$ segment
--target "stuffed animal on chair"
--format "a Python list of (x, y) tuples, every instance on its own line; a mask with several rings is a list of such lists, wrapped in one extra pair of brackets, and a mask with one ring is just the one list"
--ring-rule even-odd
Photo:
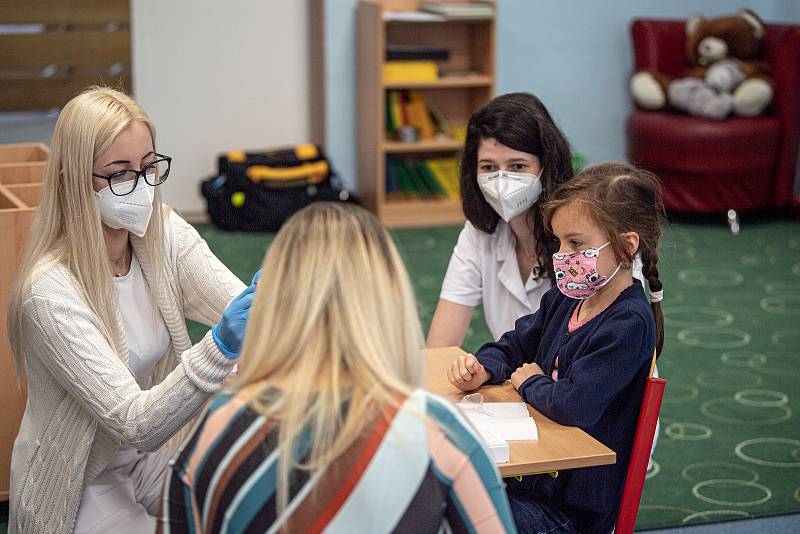
[(689, 67), (681, 78), (673, 79), (668, 75), (652, 70), (641, 71), (634, 74), (629, 84), (635, 101), (642, 109), (655, 110), (671, 108), (697, 116), (713, 119), (724, 119), (732, 113), (743, 118), (760, 115), (772, 100), (773, 91), (770, 67), (759, 59), (761, 39), (764, 33), (764, 24), (752, 10), (742, 9), (734, 16), (706, 19), (700, 15), (691, 15), (686, 22), (686, 51)]

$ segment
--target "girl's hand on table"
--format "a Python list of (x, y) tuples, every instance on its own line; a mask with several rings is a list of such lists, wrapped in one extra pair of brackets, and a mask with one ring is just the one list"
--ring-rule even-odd
[(526, 363), (517, 369), (511, 376), (511, 382), (514, 388), (518, 390), (521, 385), (529, 378), (536, 375), (544, 373), (538, 364), (534, 363)]
[(447, 369), (447, 376), (450, 383), (462, 391), (472, 391), (490, 379), (490, 375), (480, 363), (475, 356), (471, 354), (460, 355), (458, 359), (454, 360)]

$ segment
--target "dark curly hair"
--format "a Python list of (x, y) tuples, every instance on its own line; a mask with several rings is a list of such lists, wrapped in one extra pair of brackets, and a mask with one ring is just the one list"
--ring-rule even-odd
[(543, 172), (541, 176), (542, 193), (539, 199), (528, 211), (528, 223), (533, 231), (536, 252), (540, 267), (537, 277), (553, 277), (551, 257), (558, 249), (558, 242), (545, 227), (542, 214), (542, 207), (554, 190), (573, 176), (569, 143), (552, 119), (548, 111), (537, 97), (528, 93), (511, 93), (497, 97), (472, 115), (468, 125), (465, 146), (461, 163), (461, 187), (462, 205), (465, 216), (477, 229), (487, 233), (494, 233), (500, 217), (486, 201), (477, 183), (477, 153), (481, 140), (493, 139), (512, 149), (532, 154), (539, 158)]

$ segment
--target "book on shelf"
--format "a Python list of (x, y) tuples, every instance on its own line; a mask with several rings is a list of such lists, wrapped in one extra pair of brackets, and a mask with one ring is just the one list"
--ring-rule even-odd
[(418, 129), (420, 139), (425, 140), (432, 139), (436, 133), (436, 130), (427, 105), (425, 99), (419, 91), (407, 91), (408, 99), (408, 106), (409, 124)]
[(430, 192), (434, 198), (447, 198), (447, 194), (441, 183), (436, 178), (424, 160), (418, 160), (411, 163), (413, 169), (421, 179), (424, 185)]
[(387, 198), (391, 200), (406, 200), (418, 198), (421, 196), (420, 192), (409, 176), (405, 169), (401, 166), (397, 160), (387, 159), (387, 175), (386, 188)]
[(396, 158), (389, 158), (387, 162), (387, 194), (390, 198), (411, 199), (433, 199), (435, 195), (423, 178), (418, 173), (413, 162), (409, 162)]
[(399, 128), (405, 124), (402, 109), (403, 103), (401, 95), (399, 91), (389, 91), (386, 96), (387, 114), (387, 131), (392, 133), (396, 132)]
[(450, 53), (449, 49), (425, 45), (405, 44), (394, 44), (390, 43), (386, 45), (385, 61), (404, 60), (418, 60), (441, 61), (448, 61)]
[(396, 61), (387, 61), (382, 64), (382, 78), (383, 82), (409, 82), (432, 81), (437, 80), (439, 75), (438, 66), (435, 61), (425, 60), (400, 60)]
[(402, 119), (402, 125), (411, 125), (409, 110), (409, 93), (406, 91), (401, 91), (399, 94), (399, 107)]
[(458, 19), (463, 20), (491, 18), (495, 14), (494, 4), (489, 2), (439, 2), (427, 1), (421, 3), (420, 8), (423, 12), (427, 12), (442, 16), (450, 20)]
[(441, 184), (449, 198), (460, 200), (460, 165), (457, 159), (452, 156), (447, 158), (429, 158), (425, 160), (427, 165), (435, 177), (437, 181)]
[(430, 113), (440, 132), (446, 136), (453, 138), (454, 130), (446, 116), (433, 99), (427, 101), (428, 106)]
[(383, 20), (387, 22), (443, 22), (447, 20), (445, 17), (430, 12), (416, 11), (398, 11), (392, 10), (383, 12)]
[(453, 174), (450, 170), (459, 168), (455, 158), (436, 158), (428, 159), (412, 157), (404, 157), (388, 156), (386, 167), (386, 192), (388, 200), (437, 199), (448, 199), (459, 200), (460, 196), (457, 172)]

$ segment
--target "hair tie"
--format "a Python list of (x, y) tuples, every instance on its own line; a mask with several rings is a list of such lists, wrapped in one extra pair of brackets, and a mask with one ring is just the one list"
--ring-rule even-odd
[(656, 291), (651, 291), (650, 294), (649, 299), (651, 303), (657, 303), (662, 301), (663, 299), (663, 288), (662, 290)]

